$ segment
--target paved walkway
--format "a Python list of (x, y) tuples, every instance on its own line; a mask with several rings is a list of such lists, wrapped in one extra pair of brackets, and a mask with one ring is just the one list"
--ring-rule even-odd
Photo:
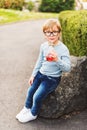
[(23, 106), (25, 100), (27, 88), (28, 88), (28, 80), (31, 74), (34, 65), (37, 58), (40, 44), (44, 41), (43, 35), (42, 32), (41, 27), (45, 20), (36, 20), (38, 21), (33, 21), (17, 23), (9, 25), (0, 26), (0, 130), (58, 130), (87, 130), (87, 110), (75, 116), (73, 116), (69, 119), (64, 119), (50, 120), (39, 118), (35, 121), (24, 124), (19, 123), (15, 118), (16, 115), (20, 110)]

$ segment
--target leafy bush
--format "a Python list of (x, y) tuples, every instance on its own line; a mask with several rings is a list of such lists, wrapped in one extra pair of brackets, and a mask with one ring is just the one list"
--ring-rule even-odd
[(70, 10), (74, 8), (74, 0), (42, 0), (41, 4), (39, 8), (40, 11), (45, 12), (59, 12), (65, 10)]
[(11, 0), (1, 0), (0, 3), (0, 8), (10, 8), (11, 4)]
[(12, 0), (11, 7), (13, 9), (17, 9), (22, 10), (23, 4), (24, 4), (24, 0)]
[(1, 0), (0, 3), (0, 8), (3, 8), (10, 9), (8, 8), (17, 9), (21, 10), (24, 3), (24, 0)]
[(28, 4), (28, 8), (31, 12), (33, 10), (35, 6), (34, 3), (35, 2), (29, 1)]
[(86, 55), (87, 57), (87, 12), (86, 10), (82, 10), (80, 11), (64, 11), (59, 14), (59, 19), (61, 23), (62, 27), (62, 35), (63, 41), (68, 47), (72, 55), (81, 56)]

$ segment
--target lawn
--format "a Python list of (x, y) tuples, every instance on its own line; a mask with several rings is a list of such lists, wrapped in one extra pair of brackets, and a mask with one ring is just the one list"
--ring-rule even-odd
[(11, 23), (20, 21), (33, 20), (38, 19), (53, 18), (58, 18), (58, 13), (48, 13), (34, 12), (23, 11), (19, 11), (7, 9), (0, 9), (0, 25), (8, 23)]

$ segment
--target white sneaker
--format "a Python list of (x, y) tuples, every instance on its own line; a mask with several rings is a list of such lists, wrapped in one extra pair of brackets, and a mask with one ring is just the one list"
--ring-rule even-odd
[(33, 116), (30, 110), (29, 112), (28, 112), (24, 114), (23, 114), (18, 118), (19, 122), (24, 123), (34, 120), (38, 117), (37, 116)]
[(24, 108), (16, 115), (16, 119), (18, 119), (24, 114), (25, 114), (31, 110), (29, 109), (24, 106)]

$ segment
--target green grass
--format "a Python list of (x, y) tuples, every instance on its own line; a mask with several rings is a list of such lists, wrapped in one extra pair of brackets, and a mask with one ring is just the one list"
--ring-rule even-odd
[(30, 12), (24, 11), (26, 12), (13, 10), (7, 9), (0, 9), (0, 25), (8, 23), (18, 22), (19, 21), (34, 20), (38, 19), (53, 18), (58, 18), (58, 13), (48, 13), (34, 12)]

